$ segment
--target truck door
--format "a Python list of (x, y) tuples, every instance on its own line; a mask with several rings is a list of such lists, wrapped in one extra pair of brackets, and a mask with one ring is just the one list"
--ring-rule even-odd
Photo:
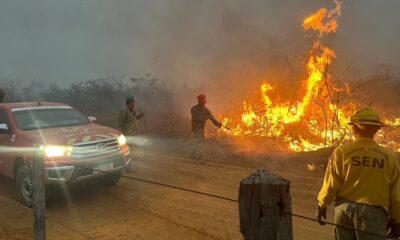
[(9, 122), (8, 116), (6, 111), (2, 109), (0, 109), (0, 173), (1, 175), (12, 176), (12, 172), (10, 172), (10, 167), (12, 170), (12, 154), (10, 150), (11, 138), (12, 135)]

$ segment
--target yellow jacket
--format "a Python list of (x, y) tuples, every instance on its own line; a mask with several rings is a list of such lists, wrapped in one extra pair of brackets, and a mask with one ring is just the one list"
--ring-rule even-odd
[(352, 143), (343, 145), (335, 149), (328, 163), (323, 184), (318, 196), (318, 205), (323, 206), (330, 205), (335, 198), (341, 198), (359, 203), (368, 204), (388, 208), (390, 217), (400, 222), (400, 195), (399, 164), (396, 156), (393, 151), (379, 145), (371, 139), (361, 138)]

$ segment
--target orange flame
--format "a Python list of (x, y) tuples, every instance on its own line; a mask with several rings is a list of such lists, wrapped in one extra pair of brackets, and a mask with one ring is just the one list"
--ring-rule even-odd
[(324, 34), (332, 32), (336, 32), (336, 30), (338, 26), (337, 22), (337, 18), (341, 15), (342, 4), (339, 0), (335, 0), (336, 7), (333, 10), (329, 11), (325, 8), (320, 9), (316, 12), (305, 18), (302, 25), (305, 30), (307, 30), (311, 29), (317, 31), (319, 31), (321, 37)]
[[(243, 106), (243, 111), (240, 122), (233, 128), (231, 132), (226, 131), (225, 133), (237, 136), (247, 135), (250, 136), (283, 137), (284, 141), (288, 142), (289, 148), (297, 151), (314, 150), (327, 145), (326, 139), (329, 137), (331, 145), (334, 137), (342, 136), (344, 134), (335, 130), (328, 133), (320, 127), (322, 121), (320, 117), (313, 117), (311, 113), (316, 107), (316, 102), (321, 101), (321, 104), (326, 104), (326, 99), (322, 99), (321, 96), (330, 94), (323, 85), (326, 84), (332, 86), (330, 82), (330, 77), (327, 73), (327, 68), (335, 57), (335, 53), (329, 48), (323, 45), (321, 39), (324, 34), (336, 31), (338, 25), (336, 19), (341, 13), (341, 3), (335, 0), (336, 6), (333, 10), (329, 11), (325, 8), (321, 9), (304, 19), (302, 27), (306, 30), (316, 30), (319, 34), (318, 39), (313, 43), (309, 58), (306, 66), (308, 75), (305, 92), (301, 100), (293, 104), (288, 102), (274, 103), (268, 94), (276, 89), (266, 81), (260, 85), (261, 104), (256, 105), (252, 105), (244, 101)], [(307, 129), (307, 135), (314, 137), (325, 139), (325, 143), (321, 143), (313, 144), (299, 135), (295, 136), (289, 128), (296, 126)], [(336, 116), (336, 118), (323, 126), (332, 125), (342, 125), (347, 119), (336, 107), (332, 106), (327, 109), (329, 117)], [(230, 118), (224, 118), (224, 124), (229, 125), (235, 124)]]
[[(305, 31), (312, 30), (317, 32), (318, 36), (312, 45), (306, 67), (308, 75), (304, 83), (304, 96), (294, 103), (286, 102), (276, 102), (269, 96), (277, 89), (268, 82), (261, 83), (259, 92), (261, 100), (256, 105), (243, 100), (243, 111), (239, 120), (226, 117), (223, 121), (224, 125), (234, 126), (230, 132), (224, 129), (222, 133), (234, 136), (253, 136), (275, 138), (282, 140), (289, 149), (296, 151), (307, 151), (320, 149), (341, 142), (351, 140), (351, 134), (346, 124), (355, 108), (351, 103), (346, 106), (339, 105), (338, 94), (350, 94), (350, 84), (344, 84), (343, 88), (335, 86), (327, 69), (336, 56), (334, 51), (322, 43), (324, 35), (335, 32), (338, 26), (337, 19), (341, 14), (342, 4), (339, 0), (334, 0), (335, 8), (331, 10), (322, 8), (304, 19), (302, 25)], [(400, 151), (400, 117), (393, 120), (384, 120), (389, 127), (385, 130), (378, 133), (377, 141)]]

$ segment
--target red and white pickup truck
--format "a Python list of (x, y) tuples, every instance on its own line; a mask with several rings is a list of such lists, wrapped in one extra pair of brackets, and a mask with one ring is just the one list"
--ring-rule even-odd
[[(47, 184), (74, 184), (92, 179), (98, 180), (108, 184), (116, 184), (123, 169), (131, 160), (131, 154), (125, 138), (118, 130), (103, 126), (94, 123), (94, 118), (87, 117), (75, 109), (65, 104), (42, 102), (32, 102), (28, 103), (0, 103), (0, 174), (15, 179), (18, 194), (22, 203), (27, 206), (31, 206), (32, 194), (32, 176), (31, 167), (34, 147), (40, 146), (44, 147), (45, 165), (45, 176)], [(104, 172), (117, 173), (108, 175)]]

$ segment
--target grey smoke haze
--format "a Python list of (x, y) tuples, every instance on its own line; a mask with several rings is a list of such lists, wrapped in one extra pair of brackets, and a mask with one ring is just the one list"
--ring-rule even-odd
[[(301, 19), (323, 6), (333, 7), (331, 1), (323, 0), (176, 0), (70, 0), (66, 1), (48, 0), (12, 1), (2, 0), (0, 4), (0, 76), (12, 76), (28, 80), (36, 78), (48, 82), (56, 82), (63, 85), (79, 81), (112, 75), (129, 77), (142, 76), (149, 72), (158, 77), (193, 86), (215, 95), (230, 92), (249, 91), (253, 88), (252, 84), (267, 77), (284, 75), (289, 66), (296, 69), (301, 67), (301, 59), (296, 55), (307, 52), (308, 40), (301, 28)], [(360, 74), (368, 73), (369, 69), (376, 64), (390, 64), (400, 70), (400, 52), (398, 46), (400, 38), (400, 29), (399, 0), (344, 0), (344, 7), (337, 34), (331, 39), (332, 46), (338, 54), (338, 64), (346, 65), (353, 60)]]

